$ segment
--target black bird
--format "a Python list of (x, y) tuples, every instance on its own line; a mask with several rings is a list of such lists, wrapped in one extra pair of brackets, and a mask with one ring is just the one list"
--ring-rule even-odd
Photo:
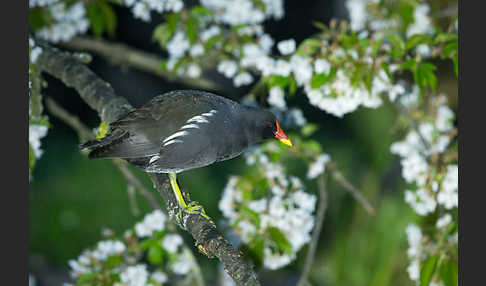
[(274, 138), (289, 146), (293, 145), (280, 127), (277, 119), (271, 112), (264, 109), (242, 105), (229, 99), (207, 92), (195, 90), (179, 90), (163, 94), (155, 97), (143, 106), (132, 111), (122, 118), (110, 124), (110, 130), (105, 137), (81, 144), (80, 148), (90, 148), (89, 158), (122, 158), (147, 172), (168, 173), (172, 188), (179, 205), (179, 220), (183, 211), (189, 213), (198, 213), (209, 219), (201, 206), (196, 203), (187, 206), (177, 184), (176, 174), (191, 169), (203, 167), (219, 161), (227, 160), (238, 156), (248, 147), (265, 139)]

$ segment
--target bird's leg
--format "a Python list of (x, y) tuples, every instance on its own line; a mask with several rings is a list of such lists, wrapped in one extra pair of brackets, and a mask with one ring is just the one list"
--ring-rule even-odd
[(198, 214), (202, 216), (212, 222), (212, 220), (206, 213), (204, 209), (198, 202), (192, 201), (187, 205), (185, 201), (181, 191), (177, 183), (176, 173), (169, 173), (169, 177), (171, 186), (178, 204), (179, 210), (178, 219), (182, 226), (182, 211), (189, 214)]

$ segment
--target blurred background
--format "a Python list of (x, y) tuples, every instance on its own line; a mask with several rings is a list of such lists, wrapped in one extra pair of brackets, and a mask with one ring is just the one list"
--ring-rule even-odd
[[(376, 110), (363, 108), (340, 119), (308, 105), (306, 97), (298, 93), (287, 104), (301, 107), (308, 121), (319, 123), (321, 127), (313, 136), (339, 165), (343, 173), (375, 206), (376, 214), (370, 217), (341, 186), (329, 179), (329, 203), (310, 279), (311, 285), (413, 285), (405, 270), (407, 266), (405, 226), (414, 219), (414, 213), (404, 201), (403, 192), (405, 185), (401, 177), (399, 160), (389, 152), (390, 144), (396, 140), (396, 116), (394, 108), (385, 104)], [(125, 179), (109, 160), (90, 160), (77, 149), (78, 139), (76, 132), (49, 115), (52, 125), (47, 136), (42, 141), (43, 156), (36, 164), (29, 190), (29, 207), (30, 211), (29, 234), (30, 243), (29, 272), (36, 277), (37, 285), (61, 285), (69, 280), (67, 260), (76, 258), (84, 248), (91, 247), (103, 238), (103, 230), (110, 229), (120, 235), (152, 209), (141, 196), (136, 195), (137, 213), (131, 207)], [(331, 18), (346, 19), (344, 1), (285, 1), (286, 16), (280, 21), (266, 21), (265, 30), (277, 41), (294, 38), (297, 43), (317, 32), (312, 21), (328, 23)], [(154, 75), (114, 65), (94, 55), (90, 68), (103, 79), (111, 83), (117, 94), (125, 97), (137, 108), (156, 95), (176, 89), (183, 89), (188, 87), (167, 82)], [(191, 198), (202, 203), (210, 216), (217, 222), (223, 217), (217, 205), (229, 176), (241, 174), (245, 166), (244, 158), (240, 157), (204, 168), (185, 172), (179, 177), (182, 187), (190, 191)], [(118, 23), (114, 40), (136, 48), (157, 54), (161, 53), (158, 44), (150, 40), (153, 28), (164, 19), (158, 13), (150, 24), (133, 19), (128, 8), (116, 7)], [(68, 88), (54, 78), (44, 75), (48, 85), (43, 91), (44, 96), (50, 96), (92, 128), (99, 125), (99, 117), (79, 97), (73, 89)], [(264, 285), (294, 285), (302, 268), (307, 246), (303, 248), (295, 262), (281, 270), (258, 273)], [(217, 259), (208, 259), (193, 249), (209, 285), (216, 280)], [(438, 80), (446, 83), (438, 88), (448, 93), (451, 109), (456, 110), (457, 89), (452, 73), (446, 72)], [(215, 73), (208, 75), (226, 87), (222, 95), (237, 100), (241, 99), (251, 87), (236, 89), (222, 76)], [(132, 169), (163, 205), (147, 176), (137, 169)], [(180, 230), (188, 245), (193, 245), (192, 238)], [(448, 65), (442, 70), (453, 71)], [(443, 79), (451, 77), (451, 84)]]

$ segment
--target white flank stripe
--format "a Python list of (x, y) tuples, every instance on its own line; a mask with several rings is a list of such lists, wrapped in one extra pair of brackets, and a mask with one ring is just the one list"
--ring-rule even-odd
[(200, 127), (198, 125), (194, 124), (187, 124), (180, 128), (181, 130), (185, 129), (194, 128), (199, 129)]
[(150, 164), (159, 159), (161, 157), (157, 155), (156, 155), (154, 156), (150, 159), (149, 164)]
[(166, 138), (163, 142), (164, 143), (173, 139), (177, 137), (184, 136), (188, 134), (188, 132), (186, 131), (181, 131), (177, 132), (170, 136)]
[(167, 146), (174, 143), (181, 143), (184, 141), (180, 140), (172, 140), (167, 142), (162, 146)]
[(201, 116), (197, 116), (193, 117), (186, 122), (188, 123), (192, 122), (205, 123), (209, 123), (209, 122), (205, 117)]

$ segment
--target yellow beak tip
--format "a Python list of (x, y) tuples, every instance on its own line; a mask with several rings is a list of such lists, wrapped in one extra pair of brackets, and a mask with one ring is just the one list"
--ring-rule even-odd
[(290, 147), (294, 146), (293, 145), (292, 142), (288, 139), (280, 139), (281, 142), (286, 145)]

